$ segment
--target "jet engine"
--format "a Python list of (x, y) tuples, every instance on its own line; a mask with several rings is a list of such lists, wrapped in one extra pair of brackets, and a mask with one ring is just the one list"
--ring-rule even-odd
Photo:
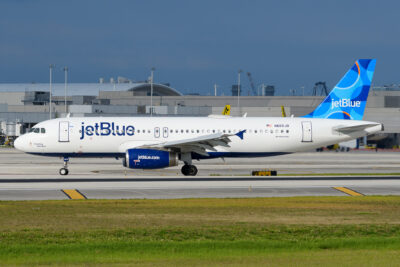
[(169, 167), (178, 165), (178, 154), (176, 153), (163, 150), (147, 149), (127, 149), (125, 157), (123, 160), (123, 166), (133, 169), (153, 169)]

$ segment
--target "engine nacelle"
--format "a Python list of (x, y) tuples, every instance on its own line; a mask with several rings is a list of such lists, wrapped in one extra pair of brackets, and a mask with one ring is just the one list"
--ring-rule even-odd
[(178, 165), (178, 157), (177, 153), (162, 150), (148, 149), (128, 149), (126, 152), (125, 158), (123, 161), (123, 166), (134, 169), (153, 169), (169, 167)]

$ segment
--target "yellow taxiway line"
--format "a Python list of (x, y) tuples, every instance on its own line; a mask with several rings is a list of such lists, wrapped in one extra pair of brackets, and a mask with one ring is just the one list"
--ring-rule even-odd
[(346, 187), (332, 187), (335, 189), (342, 192), (352, 196), (362, 196), (364, 195), (360, 193)]
[(76, 189), (65, 189), (61, 190), (69, 199), (87, 199), (83, 194)]

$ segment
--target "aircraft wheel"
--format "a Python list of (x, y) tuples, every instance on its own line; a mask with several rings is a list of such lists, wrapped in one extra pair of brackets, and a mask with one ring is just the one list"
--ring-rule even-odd
[(186, 176), (189, 175), (189, 165), (185, 165), (187, 164), (183, 165), (181, 169), (181, 173)]
[(59, 174), (62, 175), (68, 175), (69, 172), (68, 169), (64, 168), (62, 168), (59, 170)]
[(198, 170), (196, 166), (194, 165), (190, 165), (190, 174), (191, 176), (195, 176), (198, 172)]
[(181, 171), (183, 175), (188, 176), (195, 176), (198, 172), (197, 168), (195, 167), (197, 166), (191, 165), (186, 165), (186, 164), (182, 167)]

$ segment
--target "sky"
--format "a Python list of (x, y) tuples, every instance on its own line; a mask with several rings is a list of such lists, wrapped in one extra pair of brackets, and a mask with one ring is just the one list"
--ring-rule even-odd
[(0, 0), (0, 83), (49, 82), (49, 64), (56, 64), (53, 82), (64, 82), (63, 66), (69, 66), (69, 82), (97, 82), (101, 76), (106, 80), (120, 76), (139, 81), (149, 78), (151, 67), (155, 68), (155, 82), (170, 83), (172, 87), (185, 94), (198, 93), (205, 95), (214, 94), (214, 84), (218, 85), (218, 94), (230, 95), (230, 86), (237, 83), (239, 69), (243, 70), (241, 77), (244, 95), (248, 94), (249, 82), (245, 72), (251, 72), (256, 86), (263, 83), (275, 85), (277, 95), (288, 95), (291, 89), (302, 95), (302, 86), (306, 94), (310, 94), (315, 81), (326, 81), (329, 88), (333, 87), (358, 58), (377, 58), (377, 63), (373, 85), (399, 84), (398, 70), (400, 39), (399, 17), (400, 1), (341, 1), (313, 1), (221, 0), (183, 1), (87, 0)]

